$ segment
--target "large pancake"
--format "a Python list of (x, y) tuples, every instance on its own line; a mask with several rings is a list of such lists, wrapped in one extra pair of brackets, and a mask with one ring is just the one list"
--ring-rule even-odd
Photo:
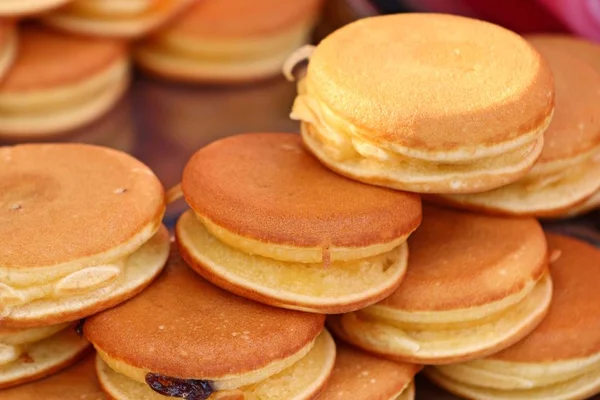
[(244, 134), (218, 141), (201, 149), (190, 159), (183, 173), (182, 187), (186, 200), (199, 216), (235, 235), (270, 244), (319, 250), (341, 248), (358, 248), (390, 243), (406, 237), (420, 224), (421, 206), (418, 196), (370, 186), (352, 181), (330, 172), (302, 148), (300, 136), (290, 134)]
[(9, 389), (0, 391), (0, 397), (4, 400), (40, 400), (41, 396), (45, 400), (105, 400), (105, 397), (100, 388), (97, 381), (94, 364), (95, 357), (89, 356), (75, 365), (61, 372), (39, 381)]
[(84, 326), (85, 336), (101, 351), (113, 359), (135, 368), (174, 377), (214, 380), (231, 380), (248, 373), (252, 373), (272, 367), (274, 363), (282, 362), (309, 347), (323, 329), (324, 316), (279, 309), (248, 301), (213, 286), (201, 278), (190, 269), (174, 253), (166, 270), (149, 288), (128, 302), (87, 319)]

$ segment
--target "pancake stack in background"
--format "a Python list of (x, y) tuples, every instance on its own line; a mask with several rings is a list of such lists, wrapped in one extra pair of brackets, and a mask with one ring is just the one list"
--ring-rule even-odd
[[(0, 4), (0, 15), (15, 19), (0, 25), (0, 138), (16, 141), (42, 139), (79, 128), (94, 139), (90, 123), (114, 112), (130, 82), (132, 62), (159, 79), (188, 83), (241, 84), (273, 76), (281, 70), (298, 84), (291, 118), (300, 122), (300, 133), (253, 132), (242, 117), (237, 135), (209, 143), (190, 156), (178, 185), (166, 194), (154, 172), (130, 155), (94, 144), (27, 144), (0, 147), (0, 400), (76, 399), (155, 400), (413, 400), (420, 397), (419, 373), (451, 393), (475, 400), (543, 399), (556, 400), (585, 399), (600, 393), (600, 250), (584, 241), (546, 231), (538, 219), (561, 219), (587, 212), (600, 204), (600, 46), (565, 36), (539, 35), (524, 37), (487, 22), (440, 14), (404, 14), (366, 18), (336, 30), (316, 46), (304, 46), (318, 15), (320, 1), (160, 0), (29, 0)], [(190, 207), (179, 216), (172, 236), (162, 223), (167, 202), (179, 197)], [(171, 101), (151, 102), (157, 110), (183, 111)]]

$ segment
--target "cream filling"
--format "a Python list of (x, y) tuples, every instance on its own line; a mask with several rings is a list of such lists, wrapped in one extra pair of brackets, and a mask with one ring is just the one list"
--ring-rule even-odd
[[(298, 362), (308, 354), (315, 344), (316, 339), (295, 354), (287, 358), (274, 361), (260, 369), (242, 374), (233, 374), (228, 376), (212, 377), (208, 376), (196, 377), (176, 377), (183, 379), (193, 379), (208, 380), (212, 382), (216, 390), (232, 390), (255, 384), (281, 372)], [(99, 348), (95, 347), (99, 356), (112, 370), (133, 380), (140, 383), (146, 384), (145, 376), (152, 371), (134, 366), (118, 359), (110, 356)]]
[(487, 169), (517, 162), (534, 149), (536, 143), (550, 122), (552, 116), (548, 117), (542, 127), (523, 135), (512, 141), (481, 149), (481, 146), (470, 149), (464, 149), (454, 152), (429, 152), (390, 143), (376, 143), (365, 138), (372, 136), (369, 132), (354, 125), (344, 120), (323, 103), (310, 93), (308, 82), (301, 81), (299, 86), (304, 88), (295, 99), (290, 117), (295, 120), (299, 120), (314, 126), (312, 133), (321, 143), (325, 152), (336, 161), (365, 158), (386, 165), (392, 165), (398, 167), (406, 165), (421, 169), (442, 168), (446, 171), (455, 171), (459, 172), (463, 169)]
[(115, 84), (122, 81), (129, 74), (129, 63), (128, 59), (122, 59), (110, 67), (96, 74), (77, 83), (62, 87), (40, 90), (17, 92), (0, 92), (0, 121), (16, 117), (54, 113), (58, 110), (63, 110), (71, 106), (87, 102)]
[(272, 243), (268, 243), (238, 235), (214, 223), (208, 219), (196, 213), (198, 219), (212, 236), (235, 249), (251, 255), (257, 255), (285, 262), (322, 263), (324, 259), (329, 258), (330, 261), (346, 261), (363, 259), (392, 251), (406, 241), (409, 235), (403, 236), (387, 243), (376, 244), (363, 247), (350, 248), (346, 247), (335, 247), (331, 246), (325, 249), (325, 246), (309, 247), (300, 247), (289, 245)]
[(19, 359), (19, 357), (27, 351), (27, 348), (33, 344), (43, 340), (67, 328), (70, 324), (66, 323), (52, 326), (10, 331), (0, 331), (0, 369)]
[[(407, 328), (404, 321), (381, 319), (375, 319), (362, 311), (345, 314), (339, 317), (339, 325), (345, 334), (363, 347), (385, 354), (404, 356), (412, 356), (425, 359), (437, 359), (447, 357), (453, 357), (485, 350), (505, 341), (509, 338), (519, 334), (523, 327), (528, 325), (547, 311), (551, 299), (552, 287), (550, 278), (547, 274), (516, 304), (500, 310), (490, 309), (495, 312), (478, 321), (470, 320), (462, 324), (456, 323), (450, 326), (443, 324), (437, 326), (433, 321), (425, 326)], [(444, 312), (438, 312), (443, 319)]]
[(114, 15), (119, 16), (129, 16), (148, 12), (152, 7), (154, 2), (151, 0), (77, 0), (68, 7), (70, 11), (77, 13), (92, 14), (102, 16), (110, 16)]
[(590, 372), (600, 370), (600, 353), (589, 357), (576, 359), (550, 362), (530, 363), (504, 361), (491, 358), (450, 365), (439, 366), (435, 367), (439, 373), (463, 384), (499, 390), (520, 390), (540, 388), (565, 382), (577, 378)]
[(9, 34), (9, 38), (7, 43), (1, 51), (0, 56), (0, 82), (5, 74), (9, 69), (12, 65), (17, 53), (17, 36), (13, 29)]
[(414, 381), (411, 381), (402, 391), (401, 393), (396, 396), (394, 396), (389, 400), (414, 400), (415, 394), (415, 386)]

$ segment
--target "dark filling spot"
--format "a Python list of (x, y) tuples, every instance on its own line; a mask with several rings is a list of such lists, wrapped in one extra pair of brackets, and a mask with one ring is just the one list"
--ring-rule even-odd
[(173, 397), (178, 397), (190, 400), (207, 400), (213, 392), (215, 392), (211, 381), (187, 379), (180, 379), (152, 373), (148, 373), (145, 378), (146, 383), (150, 386), (151, 389), (160, 394)]
[(21, 355), (21, 361), (26, 364), (30, 364), (35, 362), (35, 360), (27, 353), (25, 353)]
[(83, 337), (83, 328), (85, 320), (86, 319), (82, 319), (78, 321), (74, 328), (75, 331), (78, 336)]

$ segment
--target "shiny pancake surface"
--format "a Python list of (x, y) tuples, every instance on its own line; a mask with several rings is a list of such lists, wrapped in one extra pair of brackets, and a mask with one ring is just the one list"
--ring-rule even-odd
[(292, 134), (246, 134), (218, 141), (198, 151), (189, 161), (184, 171), (182, 185), (186, 200), (198, 215), (235, 234), (262, 242), (300, 247), (362, 247), (389, 242), (409, 234), (418, 226), (422, 214), (419, 196), (364, 185), (338, 176), (330, 172), (302, 148), (300, 137)]
[(321, 394), (321, 399), (344, 400), (348, 399), (359, 400), (395, 400), (406, 391), (409, 391), (415, 374), (422, 368), (416, 364), (398, 363), (379, 358), (342, 343), (337, 343), (336, 365), (325, 389)]
[(161, 184), (148, 167), (130, 156), (111, 149), (81, 144), (32, 144), (0, 148), (0, 237), (2, 237), (0, 257), (0, 270), (13, 269), (25, 269), (70, 264), (98, 258), (101, 262), (106, 260), (111, 252), (123, 253), (122, 247), (138, 247), (143, 243), (127, 243), (142, 234), (148, 239), (158, 228), (164, 208), (163, 190)]
[(175, 257), (160, 277), (143, 293), (128, 302), (87, 319), (84, 328), (85, 335), (95, 347), (114, 359), (143, 370), (174, 377), (216, 380), (220, 378), (230, 378), (267, 367), (274, 362), (293, 356), (315, 340), (323, 328), (324, 317), (269, 307), (240, 298), (213, 286), (198, 276)]
[(45, 400), (105, 400), (106, 398), (100, 389), (97, 381), (94, 364), (94, 357), (90, 356), (71, 367), (61, 372), (39, 381), (9, 389), (0, 391), (0, 397), (4, 400), (38, 400), (43, 398)]

